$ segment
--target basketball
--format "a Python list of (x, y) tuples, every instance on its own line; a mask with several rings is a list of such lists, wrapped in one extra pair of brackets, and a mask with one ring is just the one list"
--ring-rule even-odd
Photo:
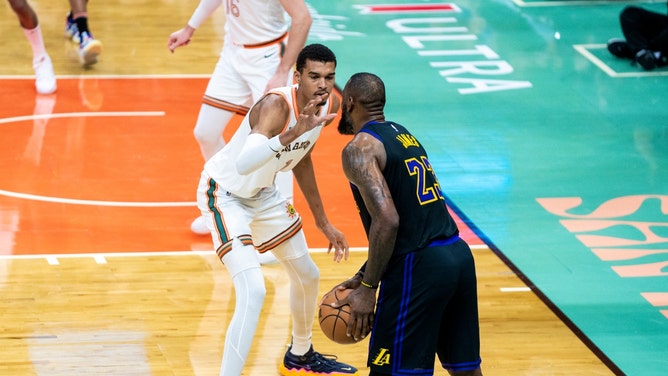
[(320, 303), (319, 310), (319, 320), (320, 326), (324, 334), (331, 340), (340, 344), (351, 344), (356, 342), (353, 337), (346, 336), (347, 324), (350, 318), (350, 306), (346, 305), (336, 308), (330, 306), (330, 304), (346, 297), (354, 289), (339, 290), (335, 287), (324, 295)]

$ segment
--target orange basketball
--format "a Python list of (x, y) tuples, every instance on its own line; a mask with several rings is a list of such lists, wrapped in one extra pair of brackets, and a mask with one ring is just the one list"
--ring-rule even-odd
[(346, 333), (351, 311), (349, 305), (345, 305), (338, 308), (331, 307), (330, 304), (346, 297), (353, 289), (338, 290), (336, 287), (324, 295), (320, 303), (319, 310), (319, 320), (320, 326), (324, 334), (331, 340), (340, 344), (351, 344), (356, 342), (352, 336), (347, 336)]

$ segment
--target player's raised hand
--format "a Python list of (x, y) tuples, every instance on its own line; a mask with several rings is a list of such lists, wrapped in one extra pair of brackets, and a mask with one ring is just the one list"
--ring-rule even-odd
[(331, 113), (323, 115), (318, 115), (329, 94), (328, 92), (315, 97), (314, 99), (310, 100), (302, 110), (294, 127), (298, 134), (302, 134), (315, 128), (316, 127), (332, 120), (336, 117), (336, 113)]

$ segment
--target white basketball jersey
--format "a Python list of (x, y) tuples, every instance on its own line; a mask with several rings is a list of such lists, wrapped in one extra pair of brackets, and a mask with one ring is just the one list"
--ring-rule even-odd
[(264, 43), (278, 38), (288, 30), (289, 18), (278, 0), (223, 0), (226, 16), (225, 30), (226, 34), (226, 39), (237, 45), (248, 45)]
[[(284, 146), (270, 161), (257, 170), (247, 175), (240, 175), (236, 168), (236, 159), (242, 149), (251, 130), (249, 116), (253, 109), (251, 108), (232, 138), (226, 146), (207, 161), (204, 167), (205, 171), (216, 181), (221, 188), (235, 195), (247, 198), (253, 197), (264, 188), (273, 186), (276, 175), (279, 171), (290, 171), (305, 156), (314, 145), (324, 126), (319, 126), (305, 133), (288, 145)], [(269, 91), (267, 95), (280, 95), (288, 104), (291, 109), (285, 130), (291, 128), (296, 124), (298, 115), (296, 92), (297, 85), (278, 88)], [(320, 116), (331, 112), (331, 102), (328, 100), (321, 108)]]

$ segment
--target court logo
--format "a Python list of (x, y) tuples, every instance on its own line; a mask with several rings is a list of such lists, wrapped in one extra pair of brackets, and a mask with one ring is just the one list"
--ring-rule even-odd
[(390, 18), (385, 21), (385, 26), (400, 37), (407, 46), (415, 51), (420, 60), (428, 59), (427, 63), (448, 83), (460, 86), (456, 89), (461, 95), (478, 94), (532, 88), (532, 83), (524, 80), (506, 79), (516, 75), (514, 67), (489, 46), (480, 42), (478, 36), (469, 29), (465, 20), (460, 20), (462, 9), (453, 3), (433, 4), (417, 4), (369, 5), (354, 5), (362, 16), (372, 16), (377, 19)]
[(390, 353), (389, 349), (381, 348), (379, 352), (374, 358), (371, 363), (378, 366), (382, 366), (390, 364)]
[(348, 37), (364, 37), (365, 33), (348, 30), (348, 26), (349, 18), (341, 15), (336, 15), (320, 14), (314, 7), (307, 3), (306, 4), (313, 21), (309, 33), (309, 37), (315, 40), (324, 41), (338, 41), (346, 39)]
[[(589, 212), (582, 208), (583, 200), (579, 197), (547, 198), (537, 198), (538, 203), (548, 212), (558, 217), (561, 224), (602, 261), (610, 263), (613, 271), (621, 278), (647, 278), (668, 277), (668, 216), (668, 195), (633, 195), (613, 198), (601, 204)], [(642, 296), (654, 306), (668, 306), (668, 291), (639, 291)], [(660, 312), (668, 319), (668, 309)]]

